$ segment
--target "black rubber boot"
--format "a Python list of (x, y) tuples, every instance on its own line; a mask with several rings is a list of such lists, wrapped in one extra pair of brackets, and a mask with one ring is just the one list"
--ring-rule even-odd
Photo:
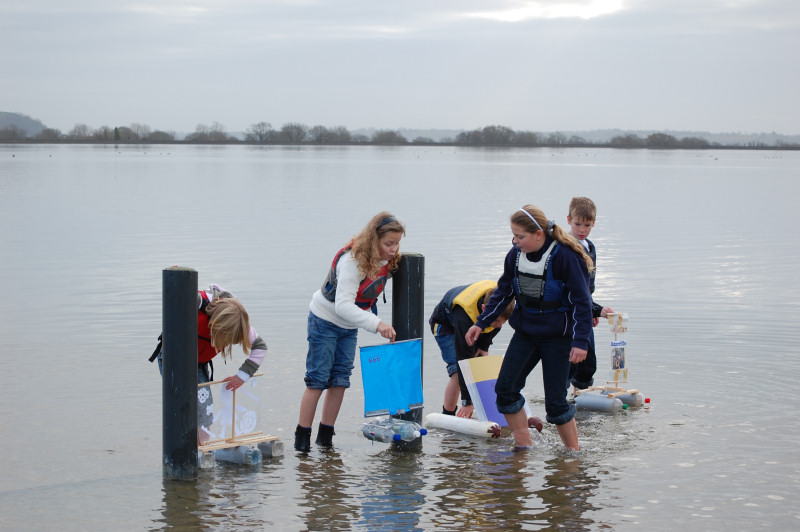
[(294, 447), (296, 450), (307, 454), (310, 450), (311, 428), (302, 427), (299, 425), (297, 425), (295, 433), (295, 442)]
[(442, 414), (446, 415), (455, 416), (456, 412), (457, 412), (457, 408), (452, 411), (448, 411), (443, 405), (442, 412)]
[(320, 421), (318, 429), (318, 433), (315, 444), (328, 448), (332, 447), (332, 438), (335, 434), (333, 426), (322, 424)]

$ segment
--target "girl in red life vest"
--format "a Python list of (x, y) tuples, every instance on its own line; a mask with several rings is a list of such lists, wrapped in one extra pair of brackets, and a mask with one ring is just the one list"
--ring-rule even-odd
[(327, 389), (315, 444), (331, 448), (335, 424), (354, 365), (358, 329), (362, 328), (394, 341), (396, 334), (394, 329), (377, 316), (376, 302), (400, 260), (399, 243), (405, 232), (404, 225), (388, 212), (381, 212), (374, 216), (360, 233), (351, 239), (334, 257), (323, 285), (312, 297), (308, 322), (308, 348), (305, 378), (306, 387), (301, 401), (299, 419), (295, 434), (295, 450), (309, 452), (312, 427), (318, 401)]
[(222, 355), (223, 360), (232, 359), (232, 345), (241, 344), (243, 352), (249, 357), (242, 363), (237, 374), (224, 378), (226, 389), (235, 390), (255, 374), (263, 361), (267, 350), (266, 344), (249, 322), (249, 316), (245, 308), (234, 295), (213, 283), (208, 292), (202, 291), (198, 293), (200, 299), (198, 317), (198, 363), (210, 362), (217, 354)]

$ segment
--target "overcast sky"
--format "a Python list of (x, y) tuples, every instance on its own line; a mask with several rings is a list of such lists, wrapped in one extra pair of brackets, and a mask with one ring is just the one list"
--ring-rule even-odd
[(475, 129), (488, 125), (503, 125), (518, 131), (576, 131), (611, 128), (634, 130), (800, 133), (800, 0), (328, 0), (25, 0), (0, 3), (0, 111), (24, 113), (66, 133), (79, 123), (92, 127), (142, 124), (165, 131), (192, 132), (198, 124), (221, 123), (228, 132), (243, 131), (255, 122), (268, 122), (278, 129), (285, 123), (363, 128)]

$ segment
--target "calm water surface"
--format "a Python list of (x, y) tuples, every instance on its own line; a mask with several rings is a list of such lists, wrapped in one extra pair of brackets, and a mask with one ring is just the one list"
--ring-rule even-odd
[[(283, 148), (159, 146), (135, 147), (2, 145), (0, 149), (0, 333), (6, 395), (0, 421), (3, 473), (0, 479), (0, 527), (4, 530), (159, 530), (164, 529), (283, 530), (526, 530), (796, 529), (800, 521), (800, 425), (791, 408), (798, 403), (800, 292), (796, 279), (800, 253), (794, 229), (800, 188), (800, 153), (745, 151), (488, 150), (426, 147)], [(427, 313), (450, 286), (498, 276), (511, 239), (507, 217), (522, 204), (535, 203), (562, 225), (571, 196), (590, 196), (599, 205), (598, 222), (591, 236), (599, 250), (596, 300), (630, 315), (629, 351), (630, 383), (652, 398), (651, 407), (612, 415), (579, 413), (580, 453), (564, 452), (553, 426), (547, 426), (530, 453), (510, 453), (511, 439), (475, 440), (440, 431), (426, 436), (420, 453), (399, 453), (356, 435), (364, 403), (358, 367), (338, 421), (335, 451), (298, 456), (290, 449), (303, 385), (308, 301), (321, 282), (334, 252), (378, 210), (391, 210), (408, 225), (402, 249), (425, 255)], [(254, 468), (221, 465), (201, 471), (197, 482), (163, 481), (161, 461), (161, 386), (156, 367), (146, 362), (161, 327), (161, 276), (164, 268), (175, 264), (197, 268), (201, 287), (215, 281), (239, 295), (269, 346), (269, 377), (261, 380), (260, 428), (283, 439), (287, 455)], [(428, 333), (424, 339), (425, 413), (440, 411), (446, 376), (436, 345)], [(544, 412), (540, 371), (537, 367), (524, 390), (536, 415)], [(502, 355), (512, 330), (502, 330), (492, 351)], [(231, 365), (217, 364), (218, 377), (235, 372), (243, 355)], [(602, 324), (596, 331), (598, 346), (608, 345), (608, 332)], [(379, 343), (377, 336), (361, 332), (360, 345)], [(392, 298), (379, 312), (389, 316)]]

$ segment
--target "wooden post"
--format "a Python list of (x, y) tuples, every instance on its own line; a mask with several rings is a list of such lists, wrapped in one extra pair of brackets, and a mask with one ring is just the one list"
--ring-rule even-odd
[(197, 415), (197, 373), (198, 369), (197, 354), (198, 333), (197, 324), (197, 298), (198, 276), (196, 270), (174, 266), (163, 271), (162, 305), (162, 327), (163, 333), (162, 358), (163, 474), (166, 479), (192, 480), (198, 477), (198, 463), (197, 440), (198, 436)]
[[(413, 253), (403, 253), (398, 267), (398, 271), (393, 274), (392, 281), (393, 285), (392, 300), (392, 325), (396, 332), (396, 341), (424, 338), (424, 328), (426, 323), (424, 311), (424, 255)], [(422, 425), (422, 407), (393, 417), (415, 422)], [(421, 437), (411, 442), (400, 441), (393, 444), (398, 449), (421, 449), (422, 441)], [(422, 380), (422, 362), (420, 368)]]

